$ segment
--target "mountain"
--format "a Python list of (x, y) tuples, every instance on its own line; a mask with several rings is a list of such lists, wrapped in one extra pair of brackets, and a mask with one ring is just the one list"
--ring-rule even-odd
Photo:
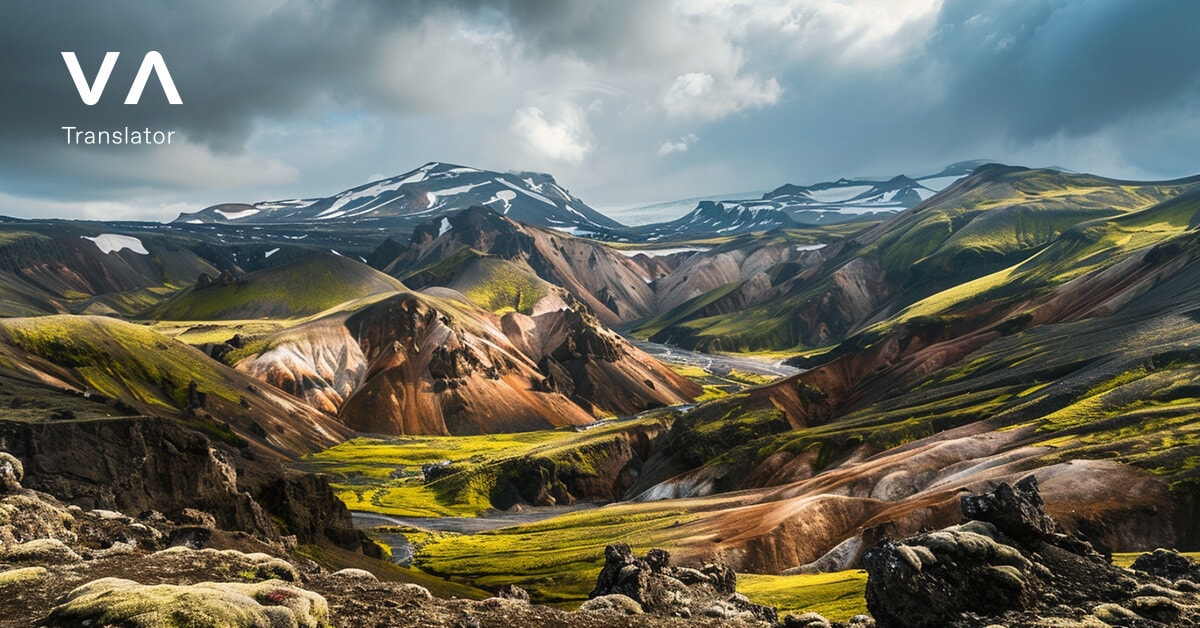
[(631, 414), (653, 407), (685, 403), (701, 392), (697, 386), (673, 373), (577, 309), (556, 309), (530, 317), (513, 311), (501, 317), (478, 308), (456, 292), (435, 288), (425, 293), (402, 292), (352, 313), (336, 314), (268, 337), (260, 351), (238, 362), (237, 368), (334, 414), (357, 431), (388, 434), (473, 434), (523, 431), (592, 423), (595, 414)]
[(431, 161), (415, 170), (398, 176), (369, 183), (328, 197), (315, 199), (296, 199), (248, 204), (235, 203), (216, 205), (194, 213), (180, 215), (173, 223), (180, 224), (290, 225), (307, 224), (314, 226), (348, 224), (402, 228), (475, 205), (487, 206), (520, 222), (577, 233), (622, 227), (619, 223), (604, 216), (564, 189), (550, 175), (541, 173), (500, 173)]
[(353, 259), (329, 253), (309, 253), (288, 262), (242, 275), (227, 273), (215, 277), (205, 274), (198, 277), (195, 284), (141, 315), (152, 320), (179, 320), (190, 321), (271, 318), (279, 319), (309, 316), (352, 300), (405, 289), (400, 282)]
[[(804, 269), (778, 267), (765, 272), (770, 281), (760, 293), (764, 296), (732, 315), (689, 306), (659, 316), (640, 331), (658, 341), (715, 350), (744, 350), (824, 347), (836, 344), (850, 335), (894, 315), (943, 290), (968, 284), (1030, 258), (1052, 243), (1068, 241), (1090, 221), (1106, 221), (1145, 212), (1195, 185), (1193, 180), (1166, 182), (1127, 182), (1062, 172), (988, 165), (920, 205), (809, 256)], [(716, 297), (708, 293), (694, 296), (696, 306)], [(700, 253), (690, 264), (699, 263), (709, 253)]]
[(414, 288), (453, 285), (471, 294), (468, 280), (479, 273), (472, 259), (487, 258), (507, 261), (509, 270), (517, 269), (527, 278), (539, 279), (564, 289), (570, 297), (585, 304), (603, 324), (612, 326), (646, 317), (654, 311), (653, 289), (647, 284), (654, 279), (649, 260), (638, 260), (595, 241), (570, 236), (559, 231), (522, 224), (489, 208), (476, 206), (416, 227), (407, 245), (384, 243), (372, 258), (385, 271)]
[(757, 199), (729, 200), (701, 200), (692, 211), (675, 220), (615, 231), (604, 238), (633, 241), (674, 241), (766, 231), (782, 227), (796, 227), (804, 225), (824, 225), (867, 220), (877, 220), (917, 205), (976, 169), (983, 162), (961, 162), (947, 167), (935, 174), (913, 178), (901, 175), (886, 180), (864, 179), (842, 179), (805, 186), (790, 184), (783, 185)]
[[(220, 439), (248, 446), (279, 458), (324, 448), (349, 436), (349, 430), (330, 417), (208, 357), (196, 349), (141, 326), (105, 317), (64, 315), (0, 320), (0, 380), (25, 392), (16, 392), (6, 417), (45, 420), (76, 418), (104, 420), (113, 416), (166, 416)], [(45, 401), (65, 392), (91, 399), (86, 408), (58, 412)]]

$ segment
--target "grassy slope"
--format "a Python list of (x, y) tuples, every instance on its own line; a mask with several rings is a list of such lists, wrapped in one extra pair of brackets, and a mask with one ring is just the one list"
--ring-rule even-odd
[(335, 255), (314, 255), (282, 266), (248, 274), (241, 283), (227, 286), (214, 286), (199, 290), (189, 288), (178, 296), (146, 313), (143, 317), (156, 320), (196, 321), (259, 318), (292, 318), (312, 315), (347, 302), (375, 294), (405, 289), (401, 283), (359, 262)]
[[(998, 291), (1016, 284), (1023, 290), (1053, 286), (1118, 259), (1118, 255), (1176, 234), (1188, 227), (1188, 203), (1166, 203), (1191, 184), (1127, 184), (1085, 175), (1074, 175), (1051, 171), (995, 168), (956, 185), (913, 212), (906, 212), (860, 237), (829, 269), (837, 269), (855, 257), (877, 261), (897, 291), (887, 308), (894, 312), (909, 307), (913, 316), (953, 303), (988, 300)], [(794, 314), (835, 287), (826, 276), (795, 287), (790, 294), (739, 313), (688, 320), (686, 313), (699, 308), (712, 295), (702, 295), (676, 309), (681, 316), (672, 322), (692, 344), (713, 346), (729, 352), (804, 348)], [(1045, 272), (1046, 262), (1038, 258), (1045, 248), (1073, 242), (1076, 248), (1063, 261), (1067, 267), (1052, 273)], [(1024, 263), (1041, 272), (1013, 272), (1009, 270)], [(651, 326), (658, 331), (670, 322), (656, 319)], [(933, 304), (920, 304), (924, 299), (936, 299)], [(1098, 255), (1087, 260), (1087, 251)]]
[[(236, 403), (241, 393), (229, 387), (227, 379), (219, 372), (217, 363), (180, 343), (175, 342), (145, 327), (101, 317), (49, 316), (0, 321), (0, 331), (7, 341), (27, 352), (77, 373), (89, 387), (109, 397), (134, 400), (149, 407), (176, 409), (186, 406), (187, 384), (194, 379), (202, 390)], [(0, 362), (11, 369), (19, 367), (13, 356), (0, 354)]]
[[(589, 465), (588, 450), (634, 427), (650, 425), (669, 420), (669, 413), (660, 412), (650, 417), (616, 421), (581, 432), (567, 428), (545, 431), (473, 436), (408, 436), (389, 439), (357, 438), (305, 458), (302, 464), (308, 469), (327, 474), (336, 492), (349, 508), (402, 516), (474, 516), (492, 508), (490, 499), (510, 460), (546, 458), (561, 466), (568, 466), (586, 472)], [(427, 484), (423, 480), (421, 465), (450, 459), (457, 472)]]
[(549, 293), (549, 284), (526, 270), (509, 261), (491, 258), (472, 258), (460, 267), (448, 287), (459, 291), (474, 303), (487, 310), (497, 313), (515, 311), (525, 314), (532, 314), (533, 306)]

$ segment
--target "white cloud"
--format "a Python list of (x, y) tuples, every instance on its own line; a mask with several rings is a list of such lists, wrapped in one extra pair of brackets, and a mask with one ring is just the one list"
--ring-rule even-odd
[(676, 141), (668, 140), (662, 143), (658, 149), (658, 155), (663, 156), (678, 152), (687, 152), (690, 146), (695, 144), (699, 138), (694, 134), (689, 134)]
[(690, 72), (677, 76), (662, 97), (662, 105), (667, 114), (674, 117), (714, 120), (745, 110), (763, 108), (777, 103), (784, 88), (773, 78), (762, 82), (754, 76), (737, 76), (721, 80), (706, 72)]
[(571, 164), (579, 164), (594, 148), (593, 137), (585, 114), (576, 107), (565, 105), (559, 107), (558, 115), (552, 119), (539, 107), (531, 106), (518, 109), (514, 114), (510, 128), (523, 142), (531, 157), (536, 159), (565, 162)]

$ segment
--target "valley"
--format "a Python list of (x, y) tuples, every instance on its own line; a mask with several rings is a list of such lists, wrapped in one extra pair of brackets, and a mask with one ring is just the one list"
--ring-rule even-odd
[[(679, 577), (718, 565), (736, 572), (745, 603), (845, 622), (870, 611), (882, 625), (901, 625), (880, 587), (879, 552), (915, 547), (942, 529), (965, 535), (967, 496), (991, 495), (1033, 476), (1038, 506), (1064, 551), (1128, 558), (1160, 547), (1200, 551), (1200, 348), (1200, 177), (1166, 181), (1122, 181), (1064, 171), (967, 162), (931, 174), (784, 185), (756, 200), (702, 201), (677, 220), (630, 227), (599, 214), (543, 173), (505, 173), (435, 162), (325, 198), (220, 204), (165, 224), (3, 219), (0, 226), (0, 448), (22, 465), (20, 491), (0, 492), (7, 547), (49, 536), (86, 554), (131, 544), (124, 556), (158, 555), (169, 545), (266, 554), (299, 566), (334, 599), (342, 600), (328, 573), (353, 567), (445, 597), (481, 598), (516, 585), (537, 605), (573, 611), (593, 596), (620, 542), (638, 556), (666, 549)], [(1001, 566), (1033, 570), (1032, 544), (975, 527), (967, 531), (1024, 557)], [(119, 557), (96, 553), (124, 577)]]

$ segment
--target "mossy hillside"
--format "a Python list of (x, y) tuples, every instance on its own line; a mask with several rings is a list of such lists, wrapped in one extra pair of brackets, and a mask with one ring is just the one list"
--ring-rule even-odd
[(604, 546), (617, 541), (627, 541), (639, 554), (655, 547), (670, 547), (681, 539), (680, 525), (694, 519), (697, 514), (678, 504), (649, 503), (645, 504), (622, 504), (569, 513), (539, 522), (471, 535), (446, 536), (427, 542), (415, 555), (413, 564), (426, 571), (455, 581), (489, 589), (512, 583), (528, 590), (535, 601), (545, 603), (582, 602), (594, 586), (604, 560)]
[(865, 594), (867, 572), (860, 570), (786, 576), (749, 574), (739, 574), (738, 591), (756, 603), (776, 607), (781, 618), (790, 613), (816, 612), (833, 621), (846, 621), (855, 615), (867, 613)]
[(202, 289), (189, 288), (178, 296), (144, 314), (145, 318), (156, 320), (196, 321), (256, 318), (296, 318), (312, 315), (367, 296), (404, 290), (403, 284), (359, 262), (335, 255), (314, 255), (284, 265), (251, 273), (236, 283), (227, 286), (217, 285)]
[(0, 330), (4, 340), (35, 356), (76, 373), (86, 386), (108, 397), (127, 400), (152, 407), (179, 409), (187, 407), (187, 388), (190, 381), (196, 381), (199, 389), (208, 394), (214, 394), (236, 403), (241, 393), (232, 389), (215, 362), (193, 349), (142, 326), (102, 317), (64, 316), (0, 320)]
[[(471, 436), (408, 436), (389, 439), (356, 438), (302, 460), (303, 468), (327, 474), (337, 495), (349, 508), (400, 516), (475, 516), (494, 509), (493, 500), (511, 484), (523, 485), (531, 469), (548, 468), (558, 473), (594, 476), (596, 457), (606, 455), (613, 441), (624, 438), (629, 431), (664, 429), (676, 416), (668, 411), (660, 411), (643, 417), (614, 421), (580, 432), (568, 428), (533, 432)], [(453, 472), (426, 484), (420, 466), (450, 460)]]
[(430, 286), (446, 286), (451, 282), (463, 266), (474, 260), (486, 258), (487, 254), (472, 248), (463, 246), (451, 254), (444, 256), (433, 263), (421, 268), (407, 272), (399, 276), (400, 281), (415, 288), (422, 288)]
[(515, 311), (528, 315), (532, 314), (534, 305), (550, 293), (550, 286), (530, 271), (523, 269), (509, 261), (491, 258), (473, 259), (464, 265), (447, 286), (460, 292), (478, 306), (495, 313)]
[[(1129, 184), (1088, 176), (1046, 171), (994, 168), (973, 177), (968, 184), (916, 212), (907, 212), (860, 236), (829, 268), (836, 269), (857, 258), (872, 260), (883, 268), (895, 291), (887, 308), (901, 315), (883, 319), (874, 330), (881, 333), (912, 317), (950, 313), (982, 304), (997, 304), (1033, 296), (1088, 272), (1117, 263), (1139, 249), (1159, 245), (1189, 229), (1200, 203), (1200, 191), (1183, 192), (1191, 183)], [(678, 309), (670, 320), (659, 318), (644, 326), (660, 339), (691, 347), (736, 352), (790, 348), (807, 350), (800, 342), (808, 330), (796, 313), (830, 289), (828, 275), (795, 288), (791, 293), (732, 315), (695, 317), (708, 295), (701, 295)]]

